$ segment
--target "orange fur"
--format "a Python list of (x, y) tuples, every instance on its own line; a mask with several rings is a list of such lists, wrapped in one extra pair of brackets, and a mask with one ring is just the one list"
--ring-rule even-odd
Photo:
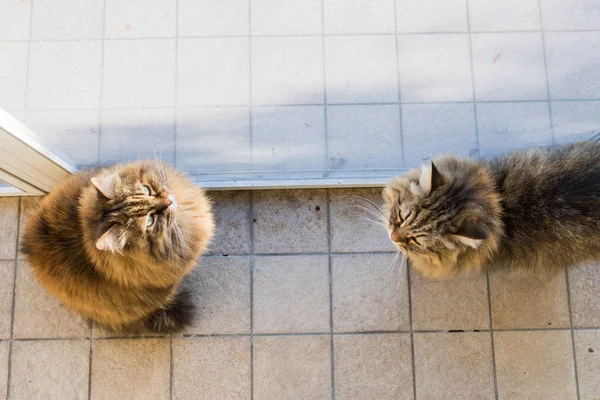
[[(192, 270), (198, 258), (206, 249), (214, 229), (211, 204), (202, 189), (194, 185), (181, 173), (150, 161), (117, 165), (109, 168), (84, 171), (68, 178), (43, 199), (40, 206), (28, 220), (22, 240), (22, 248), (39, 283), (72, 311), (117, 330), (146, 319), (154, 312), (168, 308), (174, 300), (184, 277)], [(118, 230), (123, 248), (100, 250), (99, 239), (113, 229)], [(116, 178), (112, 181), (114, 193), (106, 193), (95, 187), (92, 178), (102, 178), (116, 172)], [(151, 228), (144, 226), (148, 214), (156, 215), (157, 221)], [(177, 200), (177, 208), (160, 206), (170, 203), (166, 200), (169, 194)], [(152, 186), (154, 192), (152, 196), (145, 196), (141, 185)]]

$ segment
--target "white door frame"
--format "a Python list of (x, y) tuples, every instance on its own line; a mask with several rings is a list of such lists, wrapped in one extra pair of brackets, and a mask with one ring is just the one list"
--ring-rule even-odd
[(45, 146), (32, 131), (5, 111), (0, 108), (0, 179), (13, 187), (0, 187), (0, 196), (38, 196), (46, 193), (76, 170), (74, 163)]

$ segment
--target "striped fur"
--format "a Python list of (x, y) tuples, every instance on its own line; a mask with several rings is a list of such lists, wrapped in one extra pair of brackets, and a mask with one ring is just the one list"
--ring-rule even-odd
[[(153, 161), (145, 161), (80, 172), (70, 177), (44, 198), (40, 206), (28, 220), (22, 240), (22, 249), (40, 284), (59, 299), (69, 309), (115, 330), (126, 329), (129, 325), (141, 323), (151, 327), (175, 327), (180, 330), (186, 324), (163, 322), (145, 322), (160, 310), (171, 311), (167, 315), (191, 315), (173, 309), (182, 280), (191, 271), (201, 253), (205, 251), (214, 229), (210, 202), (202, 190), (191, 183), (183, 174)], [(155, 223), (147, 229), (145, 220), (150, 213), (155, 216)], [(142, 185), (146, 185), (152, 189), (151, 196), (145, 195)], [(176, 200), (176, 209), (169, 197)]]
[(406, 176), (393, 178), (383, 192), (390, 236), (398, 248), (407, 254), (413, 266), (427, 276), (439, 278), (484, 268), (526, 269), (540, 272), (555, 271), (567, 265), (600, 260), (600, 143), (582, 142), (570, 145), (551, 148), (522, 151), (486, 162), (480, 162), (450, 155), (436, 159), (421, 170), (410, 171)]

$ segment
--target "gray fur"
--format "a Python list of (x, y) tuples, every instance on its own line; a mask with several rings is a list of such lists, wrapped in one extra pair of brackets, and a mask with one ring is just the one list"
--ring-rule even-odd
[(393, 178), (384, 190), (385, 210), (389, 218), (388, 225), (390, 236), (397, 246), (406, 253), (413, 265), (427, 276), (442, 277), (484, 268), (523, 268), (540, 272), (556, 270), (566, 265), (600, 260), (600, 143), (589, 141), (551, 148), (522, 151), (485, 162), (450, 155), (436, 159), (421, 170), (411, 170), (406, 176)]

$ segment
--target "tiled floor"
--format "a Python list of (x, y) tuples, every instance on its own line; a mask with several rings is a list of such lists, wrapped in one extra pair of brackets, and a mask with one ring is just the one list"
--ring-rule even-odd
[(413, 271), (405, 278), (398, 277), (399, 264), (392, 264), (394, 252), (381, 228), (362, 219), (367, 216), (354, 206), (354, 195), (378, 201), (377, 189), (332, 190), (303, 191), (212, 192), (219, 229), (210, 253), (204, 257), (190, 279), (198, 309), (197, 323), (184, 334), (172, 337), (116, 337), (69, 314), (34, 282), (28, 267), (17, 252), (17, 238), (27, 214), (37, 199), (0, 199), (0, 392), (11, 400), (54, 399), (178, 399), (295, 399), (420, 399), (600, 399), (600, 265), (576, 267), (547, 281), (501, 274), (479, 275), (442, 282), (427, 281)]
[(600, 3), (596, 0), (127, 0), (2, 0), (0, 8), (0, 106), (24, 122), (43, 138), (80, 164), (105, 163), (159, 154), (200, 181), (219, 186), (246, 179), (257, 179), (261, 184), (273, 179), (386, 178), (400, 169), (417, 166), (435, 154), (449, 151), (481, 158), (524, 147), (566, 142), (586, 138), (600, 129)]

